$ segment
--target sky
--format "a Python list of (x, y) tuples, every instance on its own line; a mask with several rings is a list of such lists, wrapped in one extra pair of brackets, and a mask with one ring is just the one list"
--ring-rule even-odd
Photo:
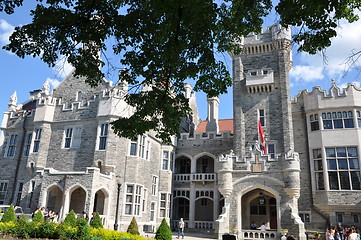
[[(354, 82), (360, 87), (360, 63), (356, 62), (351, 68), (346, 64), (346, 60), (352, 52), (356, 52), (360, 50), (361, 30), (361, 21), (349, 24), (341, 22), (338, 31), (338, 36), (331, 40), (333, 45), (325, 50), (326, 62), (324, 57), (320, 54), (312, 55), (297, 52), (297, 46), (293, 46), (293, 66), (290, 73), (291, 96), (294, 97), (301, 90), (308, 89), (310, 92), (314, 86), (321, 86), (323, 90), (328, 90), (331, 85), (331, 79), (335, 80), (338, 86), (342, 87), (346, 87), (348, 83)], [(0, 78), (0, 112), (2, 113), (7, 110), (10, 96), (16, 91), (18, 100), (18, 104), (25, 102), (29, 97), (29, 91), (40, 89), (47, 80), (50, 84), (52, 89), (56, 87), (72, 69), (70, 65), (60, 61), (55, 68), (50, 68), (38, 58), (26, 57), (22, 59), (13, 54), (0, 49), (0, 69), (1, 73)], [(24, 1), (24, 6), (16, 9), (14, 14), (10, 16), (0, 11), (0, 48), (8, 43), (8, 38), (16, 26), (27, 24), (32, 20), (29, 12), (35, 1)], [(226, 119), (233, 118), (232, 99), (232, 88), (229, 88), (228, 94), (220, 95), (219, 119)], [(207, 104), (205, 94), (201, 93), (197, 93), (197, 102), (201, 119), (205, 120), (207, 116)], [(276, 16), (270, 16), (265, 19), (265, 27), (272, 25), (276, 21)], [(230, 71), (232, 68), (230, 58), (225, 58), (226, 65)]]

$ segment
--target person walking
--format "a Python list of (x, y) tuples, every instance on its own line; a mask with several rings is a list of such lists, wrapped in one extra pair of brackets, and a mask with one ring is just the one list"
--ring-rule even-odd
[(183, 218), (180, 218), (180, 220), (178, 224), (178, 236), (177, 238), (181, 237), (180, 236), (181, 234), (183, 240), (184, 238), (184, 228), (185, 224), (184, 223)]

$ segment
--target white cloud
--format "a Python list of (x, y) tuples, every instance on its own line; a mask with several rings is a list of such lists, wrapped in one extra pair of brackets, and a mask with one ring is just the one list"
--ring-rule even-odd
[(0, 43), (4, 45), (9, 43), (9, 38), (10, 36), (13, 32), (15, 27), (10, 24), (6, 21), (2, 19), (0, 19)]
[(46, 80), (50, 85), (52, 89), (56, 88), (60, 83), (61, 82), (56, 79), (48, 78)]
[(297, 65), (292, 68), (290, 72), (290, 77), (296, 81), (300, 81), (311, 82), (323, 79), (324, 77), (323, 73), (323, 69), (322, 67), (312, 66), (301, 65)]
[(65, 56), (61, 56), (63, 57), (60, 57), (56, 64), (57, 65), (53, 68), (55, 75), (63, 79), (64, 78), (74, 69), (72, 65), (66, 61), (66, 57)]
[(323, 56), (320, 54), (312, 55), (305, 53), (300, 54), (300, 59), (301, 65), (307, 65), (312, 66), (316, 68), (324, 68), (325, 73), (327, 74), (329, 78), (337, 78), (341, 75), (347, 70), (351, 70), (354, 68), (361, 66), (360, 62), (356, 62), (351, 66), (346, 63), (347, 58), (350, 56), (353, 51), (357, 51), (361, 50), (360, 42), (361, 40), (361, 20), (353, 23), (347, 23), (344, 21), (340, 23), (340, 26), (337, 30), (338, 36), (332, 39), (332, 45), (325, 50), (325, 56), (327, 61), (325, 63)]

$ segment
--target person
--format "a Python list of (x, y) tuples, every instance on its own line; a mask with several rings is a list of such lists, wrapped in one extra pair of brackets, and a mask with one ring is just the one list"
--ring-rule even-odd
[(260, 230), (262, 231), (266, 231), (266, 227), (267, 228), (265, 224), (266, 223), (262, 223), (261, 227), (260, 225)]
[(296, 237), (294, 235), (291, 235), (287, 236), (286, 240), (296, 240)]
[(256, 230), (257, 228), (257, 223), (256, 225), (254, 221), (253, 221), (250, 226), (250, 227), (252, 230)]
[(345, 240), (345, 234), (344, 229), (341, 224), (342, 223), (338, 223), (337, 230), (337, 231), (339, 235), (339, 239), (341, 240)]
[(88, 214), (84, 211), (83, 210), (82, 215), (83, 219), (87, 219), (88, 221)]
[(353, 228), (352, 227), (350, 235), (348, 236), (348, 240), (357, 240), (358, 238), (358, 233), (357, 235), (356, 230), (357, 229)]
[(89, 224), (93, 224), (92, 223), (96, 214), (96, 212), (94, 212), (93, 211), (92, 216), (90, 220)]
[(183, 218), (180, 218), (180, 220), (178, 224), (178, 236), (177, 238), (181, 237), (180, 236), (181, 234), (183, 240), (184, 238), (184, 228), (185, 224), (184, 223)]

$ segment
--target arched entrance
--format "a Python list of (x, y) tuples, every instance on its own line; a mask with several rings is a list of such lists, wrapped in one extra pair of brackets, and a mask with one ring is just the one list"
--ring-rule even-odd
[(108, 202), (108, 197), (109, 197), (106, 191), (102, 189), (99, 189), (95, 194), (94, 199), (93, 212), (98, 212), (100, 216), (101, 215), (106, 215)]
[(189, 220), (189, 215), (190, 203), (188, 199), (183, 197), (177, 197), (179, 198), (174, 198), (174, 204), (173, 215), (173, 219), (178, 220), (181, 218), (182, 218), (185, 220)]
[(196, 164), (196, 172), (199, 173), (213, 173), (214, 171), (214, 159), (208, 156), (203, 156), (199, 158), (198, 157)]
[(212, 229), (213, 227), (214, 215), (213, 217), (214, 210), (213, 212), (214, 204), (213, 199), (205, 197), (202, 197), (195, 200), (195, 227), (197, 228), (201, 228)]
[(59, 213), (62, 206), (63, 197), (63, 193), (61, 189), (57, 186), (55, 185), (48, 189), (46, 205), (49, 211), (50, 210)]
[(259, 228), (264, 222), (268, 229), (277, 229), (278, 224), (277, 219), (277, 202), (275, 196), (271, 193), (262, 189), (257, 188), (243, 195), (241, 200), (242, 210), (242, 229), (250, 229), (250, 224), (254, 221)]
[(71, 193), (70, 201), (70, 205), (69, 210), (74, 210), (74, 211), (76, 214), (81, 213), (85, 210), (86, 192), (83, 188), (79, 187), (76, 187)]
[(187, 174), (191, 173), (191, 160), (189, 158), (182, 156), (180, 157), (178, 157), (175, 161), (174, 173), (177, 174)]

